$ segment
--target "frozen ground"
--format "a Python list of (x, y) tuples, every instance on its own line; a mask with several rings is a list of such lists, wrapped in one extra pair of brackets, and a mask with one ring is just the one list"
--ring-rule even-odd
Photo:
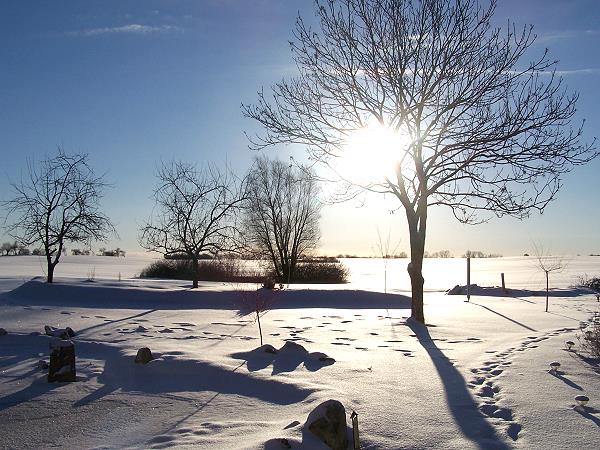
[[(447, 296), (440, 290), (464, 283), (464, 260), (431, 260), (425, 268), (427, 329), (406, 320), (410, 312), (403, 260), (388, 266), (389, 293), (384, 295), (381, 260), (349, 260), (353, 282), (343, 286), (299, 286), (276, 293), (272, 309), (261, 320), (266, 342), (282, 350), (275, 355), (251, 351), (259, 346), (258, 329), (250, 317), (237, 315), (241, 287), (207, 282), (193, 292), (186, 282), (128, 279), (146, 264), (140, 260), (74, 257), (57, 272), (59, 282), (51, 286), (28, 277), (41, 274), (37, 258), (0, 258), (0, 325), (10, 333), (0, 339), (0, 448), (266, 448), (282, 448), (274, 438), (287, 438), (293, 448), (321, 448), (302, 429), (307, 416), (322, 401), (334, 398), (359, 414), (362, 448), (538, 449), (555, 448), (596, 448), (600, 432), (600, 367), (579, 352), (567, 352), (563, 342), (576, 339), (581, 322), (589, 322), (599, 309), (594, 295), (573, 287), (579, 274), (600, 275), (600, 258), (573, 258), (564, 272), (550, 278), (552, 286), (558, 288), (550, 299), (550, 313), (544, 313), (544, 298), (534, 294), (544, 281), (528, 257), (475, 261), (472, 282), (484, 287), (499, 284), (499, 273), (504, 271), (514, 296), (500, 297), (497, 290), (480, 290), (465, 304), (463, 296)], [(48, 357), (48, 337), (39, 334), (45, 325), (74, 328), (79, 382), (48, 384), (36, 363)], [(158, 358), (144, 367), (132, 363), (136, 350), (148, 345)], [(591, 398), (586, 408), (575, 407), (574, 397), (583, 393)], [(554, 359), (562, 363), (558, 375), (550, 374), (548, 363)], [(96, 267), (95, 282), (86, 281), (91, 263)], [(283, 345), (290, 340), (304, 346), (307, 351)], [(322, 352), (336, 361), (319, 360)]]

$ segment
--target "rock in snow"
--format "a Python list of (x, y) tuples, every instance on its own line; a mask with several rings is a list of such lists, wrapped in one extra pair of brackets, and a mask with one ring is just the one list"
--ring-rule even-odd
[(145, 364), (153, 360), (154, 358), (152, 354), (150, 349), (146, 347), (144, 347), (139, 349), (135, 358), (135, 363), (138, 364)]
[(64, 328), (64, 329), (52, 327), (53, 326), (44, 325), (45, 335), (56, 337), (62, 339), (69, 339), (75, 336), (75, 332), (69, 327)]
[(3, 336), (7, 334), (7, 332), (4, 328), (0, 328), (0, 336)]
[(316, 436), (329, 447), (333, 450), (345, 450), (348, 445), (346, 418), (345, 409), (341, 402), (334, 400), (329, 400), (317, 406), (309, 415), (307, 419), (308, 430)]

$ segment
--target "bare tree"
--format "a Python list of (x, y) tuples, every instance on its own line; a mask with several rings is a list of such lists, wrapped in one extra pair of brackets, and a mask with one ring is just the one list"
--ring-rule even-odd
[[(314, 30), (298, 17), (291, 49), (299, 72), (298, 77), (276, 83), (269, 98), (261, 91), (256, 104), (243, 106), (244, 114), (264, 125), (266, 132), (250, 139), (254, 148), (293, 143), (305, 145), (310, 157), (334, 168), (339, 157), (348, 154), (348, 144), (357, 133), (374, 123), (403, 137), (395, 150), (390, 164), (393, 174), (361, 183), (345, 178), (356, 188), (395, 195), (405, 212), (410, 235), (411, 261), (408, 266), (412, 289), (412, 317), (424, 323), (422, 267), (429, 206), (448, 206), (460, 222), (475, 223), (497, 216), (527, 217), (532, 210), (542, 211), (555, 196), (561, 185), (561, 177), (575, 165), (586, 163), (598, 155), (593, 144), (581, 143), (582, 127), (573, 124), (577, 94), (569, 94), (554, 69), (556, 64), (545, 53), (530, 63), (523, 58), (536, 39), (531, 25), (520, 29), (509, 23), (505, 29), (495, 28), (491, 22), (497, 1), (455, 0), (317, 0), (315, 9), (320, 30)], [(373, 155), (379, 150), (373, 141), (363, 152)]]
[(270, 160), (263, 156), (256, 159), (248, 177), (248, 200), (245, 211), (245, 227), (248, 243), (262, 256), (271, 261), (278, 280), (282, 282), (293, 280), (298, 260), (317, 245), (319, 238), (320, 203), (317, 197), (319, 193), (317, 182), (306, 168), (298, 168), (278, 160)]
[(14, 199), (4, 202), (8, 209), (7, 226), (10, 235), (26, 246), (41, 243), (47, 262), (47, 283), (53, 282), (55, 268), (58, 263), (67, 242), (88, 242), (92, 240), (104, 240), (115, 231), (111, 221), (100, 209), (100, 201), (107, 186), (102, 176), (96, 176), (89, 165), (87, 154), (67, 154), (59, 146), (57, 155), (46, 159), (37, 164), (29, 162), (27, 177), (18, 183), (12, 183)]
[(166, 256), (180, 254), (185, 254), (191, 261), (194, 269), (193, 288), (198, 288), (199, 260), (202, 254), (210, 254), (214, 255), (224, 252), (233, 252), (241, 248), (236, 220), (238, 211), (244, 199), (244, 192), (234, 176), (227, 171), (222, 171), (213, 166), (208, 165), (198, 169), (192, 164), (178, 161), (162, 165), (157, 171), (158, 185), (154, 191), (155, 213), (141, 229), (139, 241), (141, 246), (151, 251), (156, 251)]
[(259, 331), (260, 341), (261, 347), (263, 344), (263, 336), (260, 318), (269, 311), (273, 303), (275, 293), (273, 289), (263, 287), (259, 287), (254, 290), (247, 290), (244, 286), (238, 290), (239, 298), (238, 315), (242, 317), (252, 314), (254, 319), (257, 323)]
[(537, 260), (537, 265), (540, 270), (544, 272), (546, 281), (546, 295), (545, 312), (548, 312), (549, 304), (549, 274), (553, 272), (559, 272), (565, 269), (566, 263), (562, 257), (549, 255), (545, 253), (543, 246), (539, 245), (533, 244), (535, 253)]
[(391, 228), (388, 232), (387, 239), (383, 240), (378, 227), (377, 227), (377, 235), (378, 239), (376, 251), (380, 256), (383, 260), (384, 266), (384, 293), (387, 293), (387, 275), (388, 261), (390, 258), (394, 258), (400, 245), (400, 240), (393, 248), (391, 245)]

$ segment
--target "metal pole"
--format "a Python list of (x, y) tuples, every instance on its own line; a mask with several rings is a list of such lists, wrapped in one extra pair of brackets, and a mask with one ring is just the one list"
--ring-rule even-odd
[(353, 435), (353, 449), (355, 450), (359, 450), (360, 448), (359, 434), (358, 421), (358, 415), (354, 410), (350, 416), (352, 421)]
[(502, 289), (504, 293), (506, 293), (505, 282), (505, 277), (504, 273), (501, 273), (501, 279)]
[(471, 285), (470, 278), (470, 257), (467, 257), (467, 301), (470, 301), (470, 283)]

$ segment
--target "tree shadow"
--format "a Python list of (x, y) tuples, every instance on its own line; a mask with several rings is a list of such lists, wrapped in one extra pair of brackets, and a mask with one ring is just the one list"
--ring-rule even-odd
[(65, 383), (48, 383), (46, 375), (39, 377), (30, 384), (19, 391), (13, 393), (0, 398), (0, 412), (11, 407), (19, 404), (28, 402), (53, 390)]
[(77, 331), (77, 337), (86, 333), (86, 332), (107, 326), (112, 325), (129, 320), (135, 319), (149, 314), (158, 311), (157, 309), (153, 309), (136, 314), (119, 319), (112, 320), (94, 325), (88, 327)]
[(592, 422), (596, 424), (596, 426), (600, 427), (600, 418), (592, 414), (592, 412), (596, 413), (600, 412), (600, 411), (597, 410), (589, 407), (582, 406), (578, 406), (572, 409), (576, 410), (575, 411), (587, 419), (591, 420)]
[(565, 377), (563, 372), (555, 372), (557, 373), (548, 372), (552, 375), (562, 381), (569, 386), (580, 391), (583, 391), (583, 388), (579, 385)]
[(522, 323), (511, 318), (492, 309), (484, 305), (477, 303), (473, 302), (469, 302), (472, 304), (478, 306), (487, 310), (513, 323), (525, 329), (533, 332), (537, 332), (537, 330)]
[[(165, 289), (121, 285), (117, 286), (102, 282), (92, 283), (58, 283), (48, 284), (40, 280), (34, 279), (3, 295), (14, 302), (25, 302), (29, 305), (38, 305), (87, 308), (165, 310), (198, 309), (238, 310), (243, 298), (244, 292), (229, 290), (202, 290), (173, 288)], [(268, 309), (329, 308), (360, 309), (368, 308), (373, 309), (409, 309), (412, 301), (407, 295), (391, 294), (361, 290), (343, 289), (306, 289), (302, 288), (281, 291)]]
[(407, 324), (417, 337), (422, 347), (426, 350), (438, 373), (444, 387), (448, 408), (463, 435), (483, 450), (492, 449), (507, 450), (511, 448), (497, 435), (496, 431), (478, 410), (478, 405), (473, 398), (462, 375), (450, 362), (440, 349), (435, 344), (428, 331), (427, 327), (411, 318), (407, 320)]
[(278, 379), (267, 379), (255, 376), (250, 373), (238, 372), (237, 367), (233, 369), (203, 361), (160, 356), (144, 365), (134, 363), (134, 357), (124, 354), (116, 348), (107, 352), (103, 373), (98, 376), (98, 382), (104, 384), (100, 388), (76, 402), (74, 406), (83, 406), (101, 398), (116, 390), (148, 394), (159, 394), (181, 392), (200, 392), (205, 391), (223, 394), (230, 394), (256, 398), (273, 404), (284, 405), (300, 402), (314, 391), (283, 382)]

